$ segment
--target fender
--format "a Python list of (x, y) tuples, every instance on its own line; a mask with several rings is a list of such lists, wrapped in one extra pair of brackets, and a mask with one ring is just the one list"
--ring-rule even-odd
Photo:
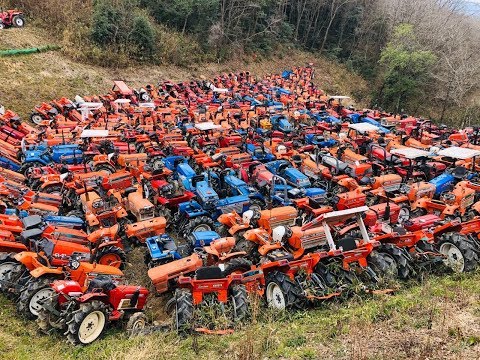
[[(58, 185), (63, 186), (62, 182), (58, 181), (59, 177), (60, 176), (55, 175), (51, 176), (49, 175), (45, 182), (44, 181), (40, 187), (40, 191), (41, 191), (50, 186), (53, 186)], [(52, 180), (49, 180), (50, 179)]]
[[(270, 252), (274, 250), (282, 249), (284, 247), (279, 243), (275, 243), (273, 244), (267, 243), (263, 245), (258, 247), (258, 252), (263, 256), (265, 256)], [(303, 249), (301, 249), (301, 253), (303, 254)], [(298, 257), (294, 255), (295, 259), (296, 258)]]
[(224, 261), (239, 257), (242, 257), (246, 255), (246, 252), (242, 251), (238, 252), (235, 252), (227, 254), (223, 256), (219, 257), (219, 260)]
[(453, 204), (455, 205), (446, 205), (446, 206), (442, 213), (442, 218), (446, 216), (447, 215), (454, 215), (455, 211), (457, 211), (459, 209), (459, 205)]
[(116, 213), (116, 218), (118, 219), (123, 218), (128, 216), (127, 212), (124, 208), (120, 208)]
[(480, 214), (480, 201), (477, 202), (472, 205), (472, 209), (475, 210), (476, 213), (479, 214)]
[(102, 244), (98, 246), (98, 250), (99, 249), (109, 246), (116, 246), (122, 248), (123, 248), (123, 245), (118, 241), (105, 241), (107, 242), (102, 242)]
[(0, 240), (0, 252), (16, 252), (22, 254), (20, 253), (28, 252), (28, 249), (24, 244), (12, 241), (10, 241)]
[(96, 299), (97, 300), (99, 300), (108, 304), (108, 296), (104, 293), (87, 293), (78, 298), (78, 302), (83, 303)]
[(25, 251), (20, 253), (19, 253), (14, 256), (14, 259), (25, 266), (26, 267), (31, 271), (35, 268), (34, 263), (35, 260), (38, 256), (38, 254), (34, 252)]
[(232, 235), (234, 235), (238, 232), (245, 229), (249, 229), (251, 227), (247, 224), (241, 223), (243, 224), (238, 224), (234, 225), (229, 229), (229, 233)]
[(86, 215), (86, 220), (89, 226), (95, 226), (100, 224), (98, 219), (95, 214), (90, 213)]
[(50, 268), (45, 266), (41, 266), (30, 271), (30, 275), (35, 278), (38, 278), (45, 275), (63, 275), (63, 271), (61, 267), (57, 268)]

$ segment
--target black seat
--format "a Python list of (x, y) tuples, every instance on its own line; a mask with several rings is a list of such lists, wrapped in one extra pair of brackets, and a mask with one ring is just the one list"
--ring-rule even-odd
[(87, 292), (99, 291), (100, 290), (104, 292), (108, 292), (116, 287), (111, 277), (106, 275), (100, 275), (90, 281)]
[(34, 229), (25, 230), (21, 232), (20, 236), (21, 242), (25, 244), (32, 240), (39, 239), (40, 239), (43, 233), (43, 232), (41, 229), (37, 228), (32, 228)]
[(357, 245), (354, 237), (347, 237), (340, 239), (337, 243), (337, 247), (340, 248), (340, 246), (343, 250), (344, 251), (349, 251), (353, 250), (357, 248)]
[(396, 226), (398, 227), (394, 227), (393, 230), (396, 233), (400, 235), (405, 235), (407, 232), (405, 228), (400, 226)]
[(199, 280), (219, 279), (224, 277), (222, 270), (217, 266), (209, 266), (207, 267), (203, 267), (199, 268), (196, 272), (196, 279)]
[(42, 217), (39, 215), (33, 215), (31, 216), (23, 217), (22, 222), (24, 230), (27, 230), (35, 228), (39, 228), (43, 223)]
[(455, 178), (459, 179), (463, 179), (466, 175), (467, 173), (467, 169), (464, 167), (459, 167), (461, 166), (457, 167), (453, 170), (452, 174)]
[(135, 187), (129, 187), (124, 190), (124, 195), (127, 196), (132, 193), (133, 193), (137, 192), (137, 188)]

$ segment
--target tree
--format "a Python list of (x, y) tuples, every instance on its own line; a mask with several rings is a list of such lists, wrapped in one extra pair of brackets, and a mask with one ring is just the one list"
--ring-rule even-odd
[(153, 56), (155, 49), (155, 31), (153, 27), (145, 16), (141, 15), (135, 17), (133, 21), (132, 30), (129, 36), (129, 43), (135, 45), (136, 50), (133, 52), (137, 55), (142, 58), (149, 58)]
[(413, 26), (409, 24), (402, 24), (396, 28), (392, 39), (383, 50), (381, 54), (380, 63), (384, 68), (383, 80), (379, 96), (379, 104), (398, 113), (401, 108), (406, 110), (415, 111), (419, 99), (424, 99), (424, 94), (429, 85), (431, 78), (431, 69), (436, 61), (436, 57), (431, 51), (423, 50), (417, 41), (413, 30)]

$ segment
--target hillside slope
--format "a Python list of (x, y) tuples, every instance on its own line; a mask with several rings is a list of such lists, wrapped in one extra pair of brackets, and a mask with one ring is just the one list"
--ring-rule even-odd
[[(317, 83), (330, 94), (350, 94), (362, 100), (367, 92), (367, 86), (364, 80), (346, 70), (346, 68), (324, 58), (292, 50), (293, 52), (269, 59), (254, 59), (249, 63), (234, 61), (222, 64), (203, 64), (187, 68), (171, 66), (147, 66), (122, 69), (113, 69), (81, 64), (73, 61), (66, 57), (59, 51), (22, 56), (0, 58), (0, 103), (24, 116), (28, 115), (36, 104), (63, 96), (72, 98), (76, 95), (88, 95), (107, 92), (111, 86), (113, 79), (124, 79), (129, 85), (136, 87), (162, 80), (184, 81), (204, 75), (208, 77), (220, 73), (247, 69), (254, 74), (260, 75), (272, 72), (277, 72), (294, 65), (302, 65), (308, 62), (314, 62), (317, 68)], [(13, 49), (46, 45), (52, 43), (45, 31), (28, 27), (22, 30), (7, 30), (0, 32), (0, 49)]]

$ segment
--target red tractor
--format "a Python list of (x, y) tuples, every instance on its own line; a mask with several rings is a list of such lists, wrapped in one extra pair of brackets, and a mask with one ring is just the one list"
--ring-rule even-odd
[(13, 27), (20, 28), (25, 26), (25, 18), (23, 13), (17, 10), (9, 10), (3, 11), (0, 7), (0, 29), (2, 29), (8, 27)]

